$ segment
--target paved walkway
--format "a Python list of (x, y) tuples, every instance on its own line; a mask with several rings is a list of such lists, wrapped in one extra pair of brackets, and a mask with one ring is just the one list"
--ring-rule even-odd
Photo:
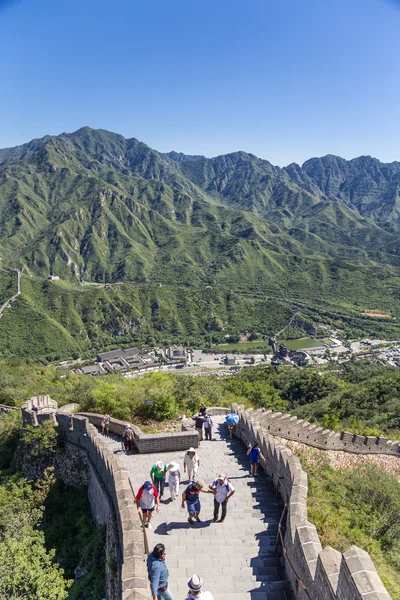
[[(166, 486), (159, 515), (154, 511), (151, 530), (147, 530), (150, 550), (159, 542), (166, 544), (166, 559), (170, 576), (170, 588), (176, 600), (184, 600), (187, 592), (187, 581), (193, 573), (198, 573), (203, 578), (206, 590), (210, 590), (216, 600), (293, 600), (280, 560), (274, 553), (278, 522), (282, 511), (271, 480), (261, 471), (257, 478), (249, 476), (249, 463), (243, 443), (238, 440), (227, 440), (224, 417), (213, 417), (214, 424), (213, 441), (202, 441), (198, 450), (201, 465), (198, 472), (198, 478), (204, 480), (207, 486), (221, 473), (227, 473), (237, 492), (228, 503), (227, 517), (223, 523), (210, 523), (213, 516), (213, 495), (200, 493), (202, 508), (200, 517), (203, 521), (190, 527), (187, 521), (187, 510), (181, 508), (181, 499), (172, 502)], [(152, 465), (158, 460), (168, 463), (173, 460), (179, 463), (183, 471), (183, 451), (159, 454), (142, 454), (122, 455), (136, 491), (145, 480), (150, 479), (149, 473)], [(188, 482), (185, 478), (180, 488), (182, 494)]]

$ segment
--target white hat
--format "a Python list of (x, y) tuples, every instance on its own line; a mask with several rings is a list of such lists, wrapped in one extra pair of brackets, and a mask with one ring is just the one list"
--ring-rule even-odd
[(226, 475), (225, 474), (221, 474), (218, 476), (218, 480), (224, 481), (226, 479)]
[(188, 584), (188, 586), (191, 591), (195, 591), (196, 592), (201, 590), (203, 586), (203, 581), (202, 579), (199, 575), (195, 574), (189, 579)]
[(191, 447), (186, 451), (189, 452), (195, 452), (195, 449), (192, 447)]
[(159, 471), (163, 470), (164, 468), (164, 463), (162, 461), (158, 461), (157, 463), (156, 461), (156, 466)]
[(172, 462), (168, 464), (167, 469), (169, 471), (174, 472), (178, 470), (179, 470), (179, 464), (173, 461)]

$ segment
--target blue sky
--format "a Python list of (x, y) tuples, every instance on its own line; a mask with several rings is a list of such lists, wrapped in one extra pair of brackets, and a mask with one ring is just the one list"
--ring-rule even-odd
[(368, 153), (384, 161), (400, 160), (400, 1), (388, 0), (196, 0), (113, 0), (70, 0), (63, 2), (44, 0), (0, 0), (0, 147), (13, 146), (44, 135), (73, 131), (84, 125), (111, 130), (140, 140), (161, 151), (174, 150), (211, 156), (238, 150), (248, 151), (281, 165), (331, 153), (349, 158)]

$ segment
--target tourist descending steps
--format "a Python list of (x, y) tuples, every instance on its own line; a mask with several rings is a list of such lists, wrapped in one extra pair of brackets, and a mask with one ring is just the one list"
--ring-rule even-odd
[(202, 578), (198, 575), (194, 574), (188, 582), (189, 591), (187, 596), (185, 600), (214, 600), (213, 595), (208, 591), (203, 591), (203, 582)]
[(226, 475), (220, 474), (217, 479), (215, 479), (209, 487), (209, 488), (214, 495), (214, 515), (212, 521), (214, 524), (218, 519), (219, 511), (220, 505), (222, 509), (220, 522), (222, 523), (225, 519), (227, 511), (227, 504), (228, 500), (232, 497), (235, 492), (234, 487)]
[(169, 574), (165, 559), (166, 553), (164, 544), (159, 543), (154, 548), (152, 553), (150, 553), (147, 559), (147, 566), (153, 600), (173, 600), (173, 596), (168, 586), (168, 578)]
[(149, 481), (145, 481), (143, 485), (139, 489), (136, 495), (136, 501), (138, 509), (142, 511), (144, 522), (144, 526), (151, 529), (151, 525), (150, 523), (153, 511), (156, 507), (156, 512), (160, 512), (160, 504), (159, 495), (157, 490), (155, 486)]
[(180, 469), (179, 464), (175, 462), (170, 462), (167, 467), (167, 471), (169, 474), (168, 480), (168, 484), (170, 492), (171, 500), (174, 501), (176, 500), (179, 494), (179, 487), (181, 479), (181, 473)]
[(253, 446), (248, 448), (247, 453), (250, 459), (250, 469), (251, 475), (257, 476), (258, 467), (261, 459), (265, 460), (264, 456), (263, 456), (259, 447), (259, 443), (256, 441)]
[(189, 481), (194, 481), (197, 477), (197, 472), (200, 465), (200, 461), (199, 457), (195, 451), (194, 447), (190, 447), (186, 453), (184, 459), (184, 473), (188, 472)]
[(208, 490), (204, 490), (204, 482), (199, 480), (199, 481), (190, 484), (182, 494), (182, 502), (181, 507), (184, 508), (185, 500), (189, 516), (187, 521), (191, 527), (193, 524), (193, 518), (195, 518), (197, 522), (201, 522), (199, 516), (201, 509), (201, 505), (199, 497), (200, 492), (207, 493), (212, 493)]
[(159, 461), (154, 465), (153, 465), (150, 472), (150, 476), (152, 481), (156, 488), (159, 493), (161, 500), (164, 493), (165, 483), (165, 474), (166, 476), (167, 465), (161, 461)]

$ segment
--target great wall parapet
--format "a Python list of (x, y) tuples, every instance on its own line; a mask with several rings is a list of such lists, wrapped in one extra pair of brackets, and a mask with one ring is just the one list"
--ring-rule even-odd
[[(307, 475), (301, 467), (299, 459), (293, 455), (289, 449), (274, 438), (273, 434), (283, 438), (295, 431), (296, 435), (293, 439), (298, 440), (297, 432), (305, 436), (301, 441), (315, 446), (316, 439), (324, 441), (323, 448), (327, 449), (325, 443), (333, 434), (333, 444), (341, 440), (341, 435), (315, 426), (292, 417), (278, 413), (255, 411), (234, 404), (231, 409), (241, 417), (235, 433), (247, 445), (257, 440), (266, 460), (260, 461), (263, 467), (276, 483), (287, 510), (286, 530), (282, 535), (282, 542), (284, 547), (285, 567), (297, 600), (391, 600), (367, 552), (353, 545), (343, 554), (329, 547), (322, 548), (315, 525), (307, 520), (307, 504), (308, 488)], [(343, 443), (359, 445), (360, 441), (350, 434), (351, 438), (343, 435)], [(376, 445), (386, 450), (384, 443), (380, 440)], [(342, 448), (335, 446), (338, 451)]]
[(260, 421), (265, 429), (272, 435), (286, 439), (303, 443), (324, 450), (331, 450), (349, 452), (359, 454), (384, 454), (400, 456), (400, 447), (398, 441), (391, 441), (384, 437), (376, 437), (359, 435), (345, 431), (339, 433), (328, 429), (324, 429), (315, 424), (310, 423), (289, 414), (285, 414), (268, 410), (260, 413)]

